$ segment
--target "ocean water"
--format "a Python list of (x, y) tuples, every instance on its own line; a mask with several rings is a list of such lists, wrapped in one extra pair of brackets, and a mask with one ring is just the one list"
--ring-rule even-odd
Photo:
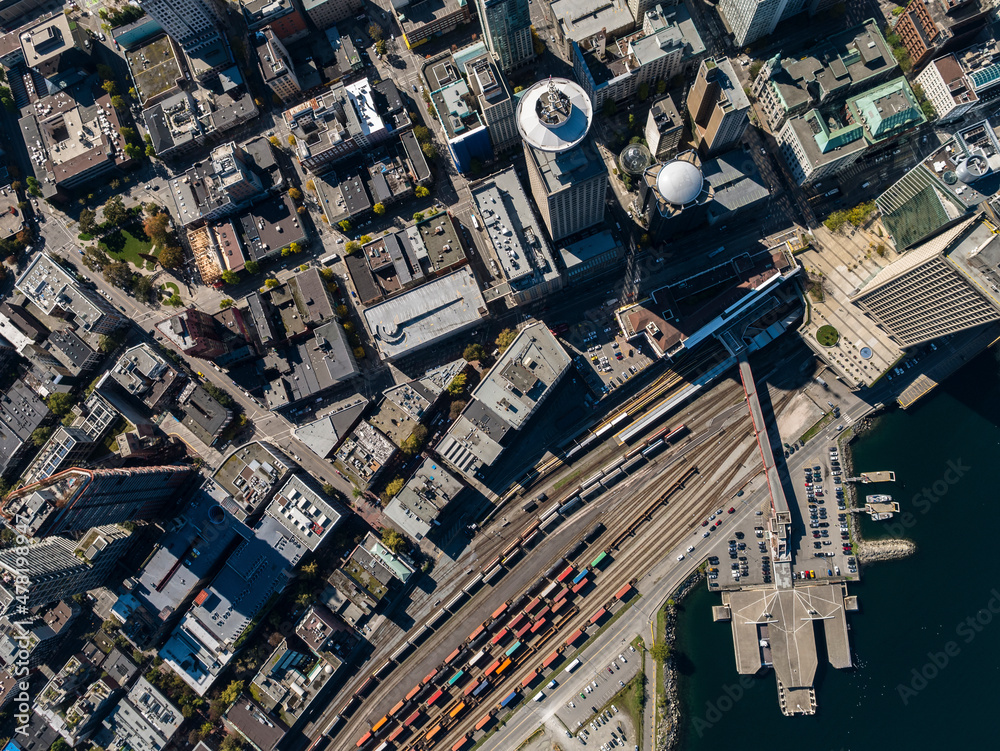
[(1000, 495), (1000, 363), (992, 350), (979, 356), (912, 411), (893, 410), (876, 419), (873, 430), (852, 444), (855, 471), (895, 470), (897, 482), (865, 486), (862, 493), (889, 492), (901, 505), (901, 513), (889, 522), (862, 521), (865, 537), (900, 536), (913, 540), (919, 548), (912, 558), (867, 566), (862, 584), (852, 584), (849, 591), (860, 598), (860, 611), (847, 616), (855, 668), (841, 672), (828, 667), (819, 629), (820, 661), (816, 679), (818, 713), (811, 717), (784, 717), (779, 710), (774, 672), (748, 678), (736, 674), (730, 624), (712, 624), (710, 609), (720, 598), (701, 588), (683, 603), (677, 642), (683, 715), (680, 748), (686, 751), (714, 750), (736, 741), (742, 751), (779, 748), (788, 743), (811, 749), (940, 748), (956, 743), (995, 746), (996, 685), (1000, 674), (1000, 563), (998, 559)]

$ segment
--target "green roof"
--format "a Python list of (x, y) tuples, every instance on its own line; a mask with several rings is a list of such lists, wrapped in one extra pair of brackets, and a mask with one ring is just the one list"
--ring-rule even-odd
[(926, 121), (914, 94), (905, 79), (901, 77), (869, 90), (848, 101), (848, 107), (857, 122), (863, 123), (867, 130), (870, 142), (876, 143), (892, 136), (901, 131), (915, 127)]

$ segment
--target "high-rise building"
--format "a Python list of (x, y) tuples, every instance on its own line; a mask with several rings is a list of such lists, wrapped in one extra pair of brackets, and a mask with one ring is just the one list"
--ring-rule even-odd
[(537, 83), (524, 91), (516, 110), (517, 126), (523, 140), (531, 190), (552, 241), (556, 241), (603, 221), (608, 174), (603, 162), (587, 139), (593, 116), (591, 100), (579, 84), (564, 78), (551, 78)]
[(835, 4), (835, 0), (720, 0), (719, 11), (733, 34), (736, 46), (742, 47), (772, 33), (780, 22), (806, 11), (812, 16)]
[(140, 0), (140, 6), (146, 13), (163, 27), (164, 31), (188, 53), (195, 52), (220, 40), (217, 23), (219, 19), (219, 12), (213, 0)]
[(171, 465), (122, 469), (91, 469), (71, 468), (11, 493), (0, 508), (0, 516), (10, 525), (26, 536), (37, 539), (114, 523), (155, 518), (174, 504), (181, 488), (192, 474), (192, 468)]
[(505, 72), (521, 67), (530, 61), (534, 56), (531, 34), (531, 23), (528, 0), (477, 0), (478, 12), (486, 44), (501, 68)]
[(914, 71), (918, 71), (933, 58), (959, 49), (971, 43), (987, 22), (993, 4), (982, 0), (952, 0), (946, 3), (928, 3), (921, 0), (911, 0), (897, 20), (893, 30), (909, 54)]
[(115, 525), (93, 528), (79, 541), (58, 536), (24, 546), (0, 551), (0, 609), (10, 611), (12, 602), (18, 613), (72, 596), (103, 585), (117, 562), (130, 546), (131, 533)]
[(999, 287), (1000, 243), (995, 227), (980, 215), (966, 219), (906, 253), (883, 269), (852, 296), (851, 301), (864, 311), (904, 347), (909, 347), (976, 326), (1000, 320), (1000, 294), (994, 291)]
[(648, 114), (646, 126), (644, 131), (648, 146), (653, 156), (658, 160), (662, 160), (676, 152), (684, 129), (684, 122), (670, 94), (668, 94), (661, 99), (653, 103)]
[(704, 60), (701, 64), (687, 99), (687, 108), (693, 122), (693, 137), (703, 155), (725, 151), (737, 144), (749, 122), (750, 103), (729, 60), (725, 57)]
[(301, 92), (301, 85), (286, 47), (270, 27), (266, 27), (261, 31), (257, 33), (255, 45), (260, 69), (265, 83), (275, 96), (285, 102)]

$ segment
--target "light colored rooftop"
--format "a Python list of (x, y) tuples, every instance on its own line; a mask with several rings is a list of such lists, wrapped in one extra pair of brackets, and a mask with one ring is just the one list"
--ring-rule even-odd
[(516, 111), (517, 125), (523, 139), (531, 146), (542, 151), (555, 152), (564, 152), (579, 144), (587, 135), (593, 120), (593, 108), (589, 97), (584, 89), (577, 83), (564, 78), (550, 78), (535, 83), (521, 94)]

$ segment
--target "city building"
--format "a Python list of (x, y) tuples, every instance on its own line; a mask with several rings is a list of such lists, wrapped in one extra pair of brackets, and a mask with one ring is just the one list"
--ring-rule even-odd
[(343, 517), (344, 513), (333, 501), (327, 499), (309, 484), (300, 475), (292, 474), (277, 491), (264, 512), (275, 519), (310, 552), (315, 552)]
[(925, 239), (993, 198), (1000, 184), (1000, 142), (990, 124), (984, 120), (959, 130), (947, 141), (914, 167), (876, 199), (882, 222), (896, 249), (902, 251)]
[(478, 171), (482, 164), (494, 158), (488, 129), (480, 117), (476, 104), (476, 99), (462, 70), (449, 52), (443, 57), (436, 58), (424, 65), (423, 72), (432, 105), (444, 129), (445, 140), (458, 171), (464, 173)]
[(94, 737), (94, 742), (107, 751), (162, 751), (177, 732), (184, 720), (181, 710), (144, 678), (140, 677), (102, 723), (102, 728)]
[(286, 192), (255, 204), (250, 210), (236, 218), (237, 226), (242, 230), (242, 245), (251, 260), (259, 262), (266, 259), (280, 256), (282, 249), (290, 247), (293, 242), (303, 249), (307, 245), (308, 238), (298, 216), (294, 202)]
[(736, 146), (749, 122), (750, 103), (737, 77), (730, 61), (726, 57), (703, 60), (688, 95), (686, 106), (692, 121), (694, 141), (703, 155), (722, 152)]
[(236, 734), (245, 740), (254, 751), (274, 751), (278, 744), (290, 729), (286, 723), (268, 713), (261, 704), (245, 693), (232, 704), (222, 717), (223, 726), (229, 731)]
[(996, 272), (1000, 262), (1000, 246), (995, 227), (982, 213), (965, 219), (903, 254), (864, 284), (850, 299), (903, 347), (910, 347), (977, 326), (1000, 320), (1000, 275)]
[(33, 672), (55, 655), (64, 643), (69, 635), (71, 625), (80, 611), (80, 607), (71, 601), (61, 601), (47, 608), (43, 608), (36, 614), (16, 614), (12, 617), (6, 616), (0, 617), (0, 664), (11, 670), (23, 666)]
[(471, 13), (467, 0), (424, 0), (414, 3), (409, 0), (395, 0), (392, 5), (395, 16), (403, 35), (403, 40), (409, 50), (426, 42), (433, 37), (437, 37), (454, 30), (460, 25), (471, 21)]
[(86, 67), (89, 57), (89, 41), (81, 28), (75, 24), (63, 13), (51, 15), (18, 30), (15, 37), (19, 42), (24, 66), (36, 72), (44, 79), (49, 92), (38, 92), (41, 98), (46, 93), (63, 89), (86, 76), (80, 67)]
[(200, 385), (190, 381), (179, 396), (177, 402), (183, 416), (181, 422), (206, 446), (213, 446), (233, 418), (232, 410), (226, 408)]
[(249, 30), (253, 32), (269, 27), (276, 38), (287, 44), (294, 42), (306, 36), (309, 32), (304, 16), (292, 0), (240, 0), (240, 6)]
[(994, 102), (1000, 93), (1000, 43), (991, 39), (962, 51), (935, 59), (917, 76), (916, 80), (933, 106), (940, 120), (945, 122), (965, 116)]
[(25, 18), (30, 16), (45, 4), (39, 0), (3, 0), (0, 4), (0, 21), (8, 25), (13, 25), (20, 22)]
[(122, 125), (108, 95), (99, 96), (93, 105), (85, 106), (62, 90), (36, 101), (25, 110), (29, 113), (19, 120), (18, 126), (44, 198), (62, 200), (70, 197), (68, 191), (84, 185), (131, 162), (132, 158), (125, 153), (125, 141), (120, 132)]
[(19, 379), (0, 396), (0, 473), (6, 474), (17, 467), (34, 445), (30, 438), (32, 434), (49, 417), (49, 409), (33, 390)]
[(833, 108), (813, 109), (803, 115), (788, 119), (777, 138), (781, 153), (794, 179), (801, 185), (814, 183), (829, 175), (835, 174), (855, 162), (870, 146), (883, 146), (924, 124), (927, 120), (905, 78), (900, 77), (849, 98), (846, 103)]
[(662, 161), (676, 153), (683, 133), (685, 123), (676, 106), (671, 95), (667, 95), (653, 103), (648, 114), (644, 133), (650, 152), (657, 161)]
[(316, 397), (360, 373), (354, 354), (343, 327), (334, 320), (312, 329), (312, 339), (288, 345), (269, 353), (263, 360), (263, 378), (267, 381), (263, 388), (264, 402), (269, 409), (274, 410), (291, 406)]
[(570, 56), (572, 42), (580, 43), (599, 34), (614, 39), (620, 37), (633, 29), (637, 22), (625, 0), (556, 0), (550, 4), (543, 4), (542, 11), (549, 21), (557, 44), (561, 47), (566, 56)]
[(155, 413), (163, 411), (168, 405), (176, 389), (184, 380), (175, 368), (169, 364), (149, 344), (141, 343), (126, 350), (114, 365), (98, 383), (98, 389), (113, 380), (121, 389), (139, 399)]
[(612, 41), (602, 29), (592, 36), (570, 42), (575, 77), (590, 97), (595, 109), (601, 109), (609, 99), (618, 102), (634, 99), (642, 86), (655, 92), (677, 76), (684, 74), (701, 60), (706, 49), (685, 6), (680, 4), (665, 9), (660, 5), (646, 12), (641, 28)]
[(230, 454), (211, 478), (229, 496), (224, 503), (224, 507), (241, 521), (254, 514), (272, 498), (277, 489), (287, 478), (294, 464), (277, 448), (265, 442), (258, 441), (241, 446)]
[(292, 434), (295, 438), (303, 443), (324, 460), (335, 450), (355, 426), (369, 404), (369, 400), (358, 393), (331, 405), (325, 415), (311, 422), (305, 423), (293, 429)]
[(327, 29), (324, 35), (334, 55), (335, 63), (324, 69), (324, 74), (334, 83), (338, 82), (346, 76), (362, 71), (365, 66), (365, 62), (349, 34), (341, 35), (335, 26)]
[(217, 24), (220, 20), (220, 13), (213, 0), (140, 0), (140, 7), (161, 25), (165, 32), (187, 52), (192, 54), (221, 41)]
[(531, 190), (551, 239), (555, 242), (603, 221), (607, 183), (607, 173), (603, 162), (587, 139), (593, 117), (593, 105), (581, 86), (565, 78), (551, 78), (536, 83), (523, 92), (516, 111), (518, 129), (523, 141)]
[(157, 330), (172, 344), (187, 356), (208, 359), (214, 359), (225, 353), (226, 349), (217, 330), (217, 320), (210, 315), (194, 308), (189, 308), (158, 323)]
[(452, 56), (457, 66), (464, 72), (471, 92), (476, 98), (476, 103), (479, 114), (488, 131), (495, 155), (515, 149), (520, 145), (520, 139), (516, 128), (514, 100), (506, 81), (505, 76), (501, 75), (482, 41), (455, 52)]
[(179, 466), (155, 466), (124, 469), (67, 469), (33, 484), (24, 486), (8, 495), (0, 507), (0, 517), (26, 537), (36, 539), (122, 522), (155, 519), (172, 510), (180, 492), (192, 476), (192, 468)]
[(119, 653), (114, 652), (98, 664), (81, 654), (71, 657), (44, 687), (35, 699), (33, 708), (71, 747), (87, 739), (99, 726), (99, 721), (121, 694), (124, 685), (105, 668), (112, 656), (127, 660)]
[[(404, 290), (410, 289), (426, 282), (433, 272), (429, 260), (429, 255), (418, 230), (414, 227), (408, 230), (394, 232), (373, 240), (362, 247), (362, 252), (345, 257), (346, 264), (359, 299), (363, 305), (370, 305)], [(456, 242), (455, 252), (460, 251), (460, 245)]]
[(656, 242), (664, 242), (675, 236), (699, 226), (707, 220), (705, 206), (714, 199), (712, 185), (705, 181), (702, 162), (695, 151), (685, 151), (666, 163), (650, 165), (639, 179), (639, 211), (646, 221), (651, 238)]
[(353, 17), (362, 9), (362, 0), (302, 0), (303, 9), (315, 27), (320, 30), (325, 30), (335, 24)]
[(530, 12), (528, 0), (477, 0), (476, 5), (485, 43), (503, 73), (525, 66), (534, 58)]
[(13, 602), (20, 608), (28, 609), (65, 599), (103, 585), (131, 544), (131, 533), (115, 525), (92, 528), (78, 541), (56, 536), (18, 548), (0, 551), (0, 602), (8, 610)]
[(743, 47), (772, 34), (779, 23), (804, 12), (812, 16), (832, 6), (832, 0), (721, 0), (718, 7), (720, 16), (733, 34), (735, 46)]
[(624, 246), (615, 234), (605, 228), (568, 245), (558, 248), (564, 270), (564, 286), (568, 287), (581, 284), (620, 268), (624, 260)]
[(405, 586), (416, 571), (413, 561), (401, 553), (394, 553), (383, 545), (375, 535), (368, 531), (362, 542), (353, 550), (341, 570), (364, 590), (376, 602), (382, 601), (393, 591)]
[(416, 541), (423, 540), (437, 523), (437, 519), (444, 508), (464, 489), (464, 485), (435, 460), (427, 457), (421, 464), (399, 492), (384, 508), (384, 517), (392, 524)]
[(335, 466), (350, 479), (353, 484), (361, 488), (366, 488), (374, 484), (375, 480), (396, 453), (398, 447), (380, 431), (368, 422), (362, 420), (345, 439), (335, 453)]
[(926, 3), (919, 0), (911, 0), (896, 21), (893, 29), (908, 53), (914, 70), (918, 71), (928, 62), (936, 57), (959, 49), (971, 43), (975, 37), (986, 25), (992, 8), (991, 4), (982, 0), (955, 0), (945, 3)]
[(395, 360), (423, 349), (475, 327), (487, 316), (486, 304), (471, 269), (463, 267), (411, 290), (404, 292), (363, 310), (363, 318), (381, 358)]
[(264, 193), (263, 182), (250, 165), (246, 152), (234, 142), (215, 147), (207, 160), (197, 163), (185, 172), (184, 176), (175, 178), (170, 183), (169, 190), (174, 200), (177, 219), (182, 226), (198, 225), (230, 215), (246, 207), (251, 201)]
[[(317, 697), (326, 687), (334, 673), (332, 666), (310, 651), (303, 650), (296, 639), (293, 647), (287, 639), (283, 639), (263, 664), (251, 683), (254, 695), (259, 697), (261, 708), (270, 714), (277, 714), (293, 724), (302, 717)], [(248, 730), (254, 726), (248, 725)]]
[(298, 95), (301, 91), (301, 86), (289, 54), (285, 46), (270, 26), (266, 28), (256, 34), (255, 48), (258, 62), (264, 82), (273, 95), (282, 101), (287, 101)]
[(351, 628), (338, 616), (333, 613), (323, 604), (316, 601), (306, 612), (296, 625), (295, 633), (312, 653), (323, 660), (331, 669), (331, 674), (341, 666), (359, 640), (355, 631)]
[(562, 279), (538, 217), (526, 195), (513, 168), (508, 168), (472, 186), (472, 196), (482, 228), (474, 228), (475, 235), (489, 242), (479, 244), (480, 249), (491, 248), (493, 253), (488, 258), (494, 277), (500, 276), (503, 282), (483, 292), (487, 302), (503, 297), (510, 307), (529, 303), (547, 296), (561, 289)]
[(69, 426), (59, 426), (41, 448), (21, 477), (22, 486), (28, 486), (52, 476), (71, 466), (77, 466), (86, 461), (108, 433), (121, 414), (99, 392), (94, 392), (80, 405), (74, 407), (75, 418)]
[(498, 357), (496, 362), (471, 393), (469, 402), (435, 449), (437, 454), (466, 476), (472, 476), (482, 467), (492, 465), (509, 442), (508, 434), (516, 435), (547, 398), (572, 364), (572, 360), (558, 341), (543, 322), (536, 322), (522, 329), (509, 347)]
[(290, 133), (295, 139), (295, 153), (301, 165), (312, 172), (322, 172), (326, 166), (357, 152), (367, 150), (388, 139), (396, 131), (408, 128), (410, 124), (397, 89), (390, 79), (373, 86), (367, 79), (363, 78), (348, 84), (337, 83), (323, 93), (284, 112), (283, 118)]
[(884, 82), (899, 74), (897, 61), (874, 20), (868, 20), (863, 24), (825, 38), (821, 44), (806, 51), (787, 56), (778, 53), (763, 64), (752, 84), (752, 90), (772, 132), (779, 132), (788, 118), (801, 115), (811, 109), (844, 101), (851, 95)]

